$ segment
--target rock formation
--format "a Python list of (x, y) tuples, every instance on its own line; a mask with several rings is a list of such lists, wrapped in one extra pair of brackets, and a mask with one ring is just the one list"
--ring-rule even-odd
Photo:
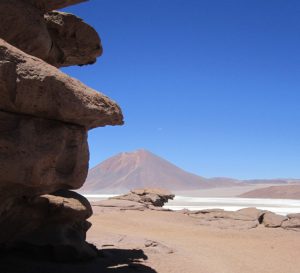
[(57, 67), (73, 65), (80, 65), (93, 63), (96, 61), (96, 57), (102, 54), (102, 48), (100, 39), (95, 30), (80, 19), (71, 14), (61, 12), (53, 11), (54, 9), (61, 8), (80, 1), (53, 1), (45, 0), (41, 1), (33, 0), (0, 0), (0, 37), (12, 45), (20, 49), (26, 53), (39, 58)]
[(0, 108), (0, 194), (1, 198), (0, 213), (0, 247), (4, 249), (27, 245), (38, 247), (47, 246), (56, 259), (82, 259), (93, 257), (96, 253), (93, 248), (85, 242), (85, 235), (90, 225), (86, 220), (92, 215), (92, 208), (85, 198), (69, 190), (81, 188), (86, 178), (88, 170), (89, 153), (87, 141), (87, 131), (92, 128), (108, 125), (123, 125), (123, 117), (119, 106), (108, 98), (58, 70), (61, 66), (92, 64), (102, 52), (100, 39), (95, 30), (74, 15), (53, 10), (84, 1), (82, 0), (61, 0), (57, 1), (47, 0), (0, 0), (0, 91), (1, 95)]
[(95, 214), (108, 212), (117, 210), (126, 211), (132, 210), (137, 211), (153, 210), (158, 211), (162, 211), (174, 213), (184, 214), (191, 218), (195, 219), (197, 225), (206, 226), (222, 229), (247, 230), (259, 227), (274, 228), (280, 228), (288, 230), (299, 231), (300, 233), (300, 213), (290, 214), (286, 216), (279, 215), (269, 211), (257, 209), (253, 207), (245, 208), (235, 211), (226, 211), (222, 209), (214, 209), (192, 210), (185, 209), (177, 211), (168, 209), (163, 207), (168, 201), (174, 199), (175, 195), (165, 190), (155, 189), (136, 189), (127, 194), (113, 197), (106, 200), (92, 202), (92, 206)]
[(288, 230), (300, 231), (300, 218), (299, 214), (290, 214), (286, 216), (279, 215), (269, 211), (261, 210), (254, 208), (246, 208), (236, 211), (225, 211), (221, 209), (203, 210), (195, 211), (183, 210), (179, 213), (183, 213), (191, 217), (199, 219), (199, 224), (209, 226), (225, 229), (231, 228), (232, 229), (250, 229), (255, 228), (261, 225), (267, 228), (282, 228)]
[(148, 206), (163, 207), (166, 202), (167, 204), (168, 200), (172, 200), (175, 196), (175, 195), (168, 191), (163, 189), (151, 189), (145, 188), (147, 189), (137, 189), (133, 190), (129, 193), (124, 195), (118, 196), (112, 198), (110, 199), (125, 200), (132, 201), (144, 204)]
[(280, 227), (281, 227), (282, 223), (288, 219), (287, 217), (275, 214), (275, 213), (270, 212), (266, 212), (263, 217), (263, 223), (265, 227), (275, 228)]
[(118, 196), (112, 197), (107, 200), (100, 201), (91, 203), (94, 207), (110, 209), (108, 208), (114, 208), (122, 210), (139, 210), (141, 211), (149, 209), (154, 210), (161, 210), (170, 211), (167, 209), (162, 208), (164, 204), (168, 202), (168, 200), (172, 200), (175, 196), (175, 195), (166, 190), (162, 189), (154, 189), (149, 188), (145, 189), (136, 189), (127, 194)]
[(223, 229), (236, 229), (240, 230), (256, 228), (262, 221), (262, 219), (264, 212), (255, 208), (246, 208), (236, 211), (226, 211), (219, 209), (213, 210), (183, 211), (183, 213), (198, 220), (198, 224), (202, 225), (215, 227)]

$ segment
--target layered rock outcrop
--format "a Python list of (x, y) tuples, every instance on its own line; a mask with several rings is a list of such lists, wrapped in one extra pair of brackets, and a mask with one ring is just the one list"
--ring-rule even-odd
[(94, 29), (85, 23), (79, 18), (71, 14), (56, 11), (52, 11), (81, 1), (51, 1), (45, 0), (41, 1), (31, 0), (0, 0), (0, 37), (12, 45), (18, 48), (26, 53), (39, 58), (57, 67), (73, 65), (81, 65), (94, 63), (97, 57), (102, 54), (102, 47), (100, 38)]
[(197, 219), (199, 225), (211, 226), (223, 229), (236, 229), (240, 230), (256, 228), (262, 221), (264, 214), (264, 212), (255, 208), (245, 208), (237, 211), (225, 211), (221, 209), (213, 210), (188, 211), (183, 212), (191, 217), (192, 217)]
[(106, 200), (91, 203), (93, 206), (99, 209), (108, 209), (113, 208), (111, 209), (130, 210), (139, 210), (141, 211), (150, 209), (153, 210), (170, 211), (167, 209), (162, 208), (168, 201), (174, 199), (175, 195), (168, 191), (163, 189), (145, 188), (147, 189), (136, 189), (131, 191), (127, 194), (112, 197)]
[(299, 214), (290, 214), (286, 216), (280, 215), (274, 213), (269, 211), (261, 210), (254, 208), (245, 208), (237, 211), (225, 211), (221, 209), (204, 210), (194, 211), (184, 210), (179, 212), (185, 214), (198, 220), (198, 224), (208, 226), (215, 227), (223, 229), (250, 229), (255, 228), (261, 225), (267, 228), (282, 228), (287, 230), (300, 231), (300, 219)]
[(110, 199), (117, 200), (123, 200), (132, 201), (144, 204), (147, 206), (163, 207), (165, 203), (166, 203), (170, 200), (172, 200), (175, 196), (175, 195), (168, 191), (163, 189), (159, 189), (148, 188), (144, 189), (135, 189), (130, 191), (130, 193), (123, 195), (110, 198)]
[(122, 112), (116, 103), (104, 95), (88, 87), (58, 70), (62, 66), (92, 64), (102, 52), (100, 39), (96, 31), (74, 15), (52, 10), (84, 1), (76, 0), (44, 1), (26, 0), (0, 0), (0, 130), (0, 247), (5, 248), (14, 248), (21, 245), (48, 246), (57, 259), (83, 259), (96, 255), (95, 249), (85, 242), (85, 235), (90, 225), (87, 220), (92, 214), (91, 207), (87, 199), (69, 190), (81, 188), (86, 178), (88, 169), (89, 153), (87, 141), (87, 131), (92, 128), (110, 125), (123, 125)]
[(102, 94), (86, 86), (76, 79), (72, 78), (50, 65), (37, 58), (28, 55), (0, 39), (0, 80), (1, 94), (0, 109), (8, 112), (25, 114), (36, 117), (48, 119), (76, 125), (88, 129), (108, 125), (122, 125), (122, 116), (121, 111), (117, 104)]
[(214, 209), (192, 210), (185, 209), (181, 210), (173, 210), (163, 207), (170, 200), (174, 199), (175, 195), (165, 190), (148, 188), (146, 189), (139, 189), (133, 190), (127, 194), (112, 197), (108, 199), (100, 201), (95, 201), (91, 203), (95, 214), (97, 214), (114, 211), (144, 211), (148, 210), (157, 211), (162, 211), (174, 213), (183, 214), (193, 219), (197, 225), (221, 229), (247, 230), (259, 227), (272, 228), (279, 228), (296, 231), (300, 231), (300, 213), (288, 214), (287, 216), (279, 215), (270, 211), (262, 210), (252, 207), (240, 209), (236, 211), (226, 211), (222, 209)]

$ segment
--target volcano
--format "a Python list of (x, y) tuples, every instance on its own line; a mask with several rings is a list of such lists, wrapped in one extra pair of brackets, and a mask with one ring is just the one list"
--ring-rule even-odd
[(104, 161), (90, 170), (86, 182), (80, 191), (87, 193), (114, 193), (125, 192), (132, 189), (141, 188), (164, 188), (172, 191), (191, 190), (203, 189), (219, 187), (226, 187), (235, 186), (241, 183), (237, 180), (225, 178), (213, 178), (209, 179), (187, 172), (164, 159), (148, 151), (142, 149), (132, 152), (123, 152)]

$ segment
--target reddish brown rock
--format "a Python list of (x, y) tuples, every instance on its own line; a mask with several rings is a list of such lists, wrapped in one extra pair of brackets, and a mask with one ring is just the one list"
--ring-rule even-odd
[(146, 205), (142, 204), (141, 203), (129, 200), (124, 200), (111, 199), (107, 200), (100, 201), (94, 202), (92, 202), (92, 206), (95, 207), (109, 209), (128, 210), (139, 210), (141, 211), (147, 209)]
[(293, 214), (288, 214), (287, 217), (290, 218), (295, 218), (300, 219), (300, 213), (291, 213)]
[(244, 208), (246, 209), (241, 209), (237, 211), (226, 211), (217, 209), (197, 211), (195, 212), (189, 211), (184, 213), (191, 217), (199, 219), (197, 224), (210, 226), (223, 229), (241, 229), (239, 230), (246, 229), (251, 229), (257, 227), (261, 223), (264, 212), (255, 208)]
[(86, 193), (114, 193), (127, 192), (133, 189), (141, 187), (144, 188), (166, 188), (172, 191), (183, 191), (205, 189), (217, 187), (229, 187), (238, 185), (234, 182), (225, 181), (221, 180), (207, 179), (187, 172), (183, 170), (162, 158), (144, 149), (140, 149), (132, 152), (126, 152), (120, 153), (104, 161), (93, 168), (90, 171), (82, 191)]
[[(10, 249), (29, 246), (40, 247), (47, 247), (56, 260), (65, 261), (91, 258), (98, 256), (94, 248), (85, 242), (85, 235), (91, 224), (85, 220), (90, 217), (93, 212), (89, 203), (85, 198), (74, 192), (66, 191), (60, 191), (50, 195), (44, 195), (32, 198), (23, 198), (15, 199), (13, 203), (7, 211), (1, 215), (0, 221), (1, 227), (0, 244), (4, 244), (6, 249)], [(18, 222), (18, 226), (14, 225)]]
[(96, 257), (98, 253), (96, 248), (85, 242), (87, 230), (92, 226), (87, 220), (93, 213), (88, 201), (78, 194), (67, 190), (81, 187), (87, 176), (89, 155), (87, 141), (87, 129), (109, 125), (123, 125), (123, 117), (119, 106), (109, 98), (61, 72), (56, 67), (72, 65), (92, 64), (102, 52), (100, 39), (94, 29), (75, 16), (51, 10), (82, 2), (84, 0), (0, 0), (0, 133), (0, 250), (17, 252), (30, 250), (38, 254), (45, 251), (47, 259), (51, 257), (58, 261), (80, 260)]
[(241, 209), (237, 211), (226, 211), (218, 209), (208, 210), (202, 210), (194, 212), (192, 211), (187, 214), (192, 215), (199, 218), (216, 219), (229, 219), (233, 220), (250, 221), (261, 221), (261, 218), (264, 213), (264, 212), (255, 208), (244, 208), (246, 209)]
[(44, 15), (47, 27), (53, 42), (60, 51), (62, 55), (55, 60), (50, 61), (52, 64), (59, 67), (64, 66), (79, 65), (92, 64), (96, 62), (96, 58), (101, 55), (103, 51), (100, 39), (96, 31), (92, 27), (85, 23), (80, 18), (68, 13), (53, 11)]
[(84, 183), (88, 169), (88, 161), (89, 157), (87, 141), (87, 134), (86, 130), (80, 127), (55, 121), (14, 114), (6, 112), (0, 111), (0, 175), (1, 179), (0, 188), (0, 195), (12, 196), (27, 195), (31, 196), (54, 191), (66, 188), (78, 188)]
[(262, 220), (262, 218), (265, 212), (256, 208), (252, 207), (248, 208), (241, 209), (239, 210), (234, 213), (234, 219), (243, 220), (253, 221), (257, 221), (261, 222)]
[(287, 220), (282, 223), (281, 227), (285, 229), (297, 231), (300, 231), (300, 219), (298, 218), (292, 218)]
[[(35, 56), (57, 67), (75, 65), (80, 65), (91, 64), (95, 62), (97, 57), (102, 54), (102, 48), (100, 38), (94, 29), (79, 18), (71, 14), (54, 11), (45, 14), (39, 9), (43, 9), (40, 5), (32, 5), (30, 1), (16, 0), (2, 0), (0, 3), (0, 37), (9, 43), (30, 55)], [(38, 1), (43, 6), (45, 2)]]
[(117, 209), (118, 210), (136, 210), (140, 211), (147, 210), (166, 211), (170, 211), (169, 209), (165, 209), (161, 207), (170, 199), (174, 199), (174, 195), (167, 190), (157, 189), (136, 189), (127, 194), (118, 196), (112, 197), (107, 200), (92, 202), (93, 207), (95, 208), (96, 212), (100, 212)]
[(287, 217), (275, 214), (275, 213), (270, 212), (266, 212), (263, 217), (263, 223), (265, 227), (276, 228), (281, 226), (283, 222), (283, 221), (287, 220)]
[(154, 189), (148, 188), (150, 189), (137, 189), (133, 190), (129, 193), (124, 195), (113, 197), (110, 199), (125, 200), (132, 201), (144, 204), (147, 206), (150, 206), (161, 207), (170, 200), (172, 200), (175, 196), (175, 195), (166, 190), (160, 189)]
[(43, 16), (39, 10), (25, 1), (15, 0), (0, 0), (0, 38), (1, 38), (25, 52), (32, 55), (45, 60), (48, 59), (49, 55), (55, 55), (52, 51), (52, 40), (46, 26)]
[(107, 97), (86, 86), (79, 81), (66, 75), (54, 67), (38, 59), (25, 54), (21, 51), (0, 39), (0, 78), (1, 94), (0, 109), (11, 112), (19, 113), (61, 121), (82, 126), (88, 129), (108, 125), (119, 125), (123, 124), (123, 117), (120, 109), (118, 105)]

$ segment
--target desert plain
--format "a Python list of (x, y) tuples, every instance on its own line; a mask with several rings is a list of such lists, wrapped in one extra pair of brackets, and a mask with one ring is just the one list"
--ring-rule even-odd
[[(200, 225), (198, 219), (190, 217), (180, 212), (156, 211), (139, 211), (131, 210), (121, 211), (115, 210), (98, 213), (96, 208), (91, 219), (93, 225), (87, 236), (88, 241), (94, 243), (99, 249), (126, 249), (130, 251), (142, 250), (145, 256), (143, 260), (140, 256), (135, 263), (144, 265), (148, 268), (142, 268), (140, 272), (181, 273), (252, 273), (256, 272), (265, 273), (299, 273), (300, 269), (300, 233), (290, 230), (267, 228), (260, 226), (256, 228), (243, 230), (235, 229), (222, 229)], [(125, 270), (119, 272), (135, 272), (134, 269), (128, 269), (129, 263), (120, 261), (116, 266)]]

